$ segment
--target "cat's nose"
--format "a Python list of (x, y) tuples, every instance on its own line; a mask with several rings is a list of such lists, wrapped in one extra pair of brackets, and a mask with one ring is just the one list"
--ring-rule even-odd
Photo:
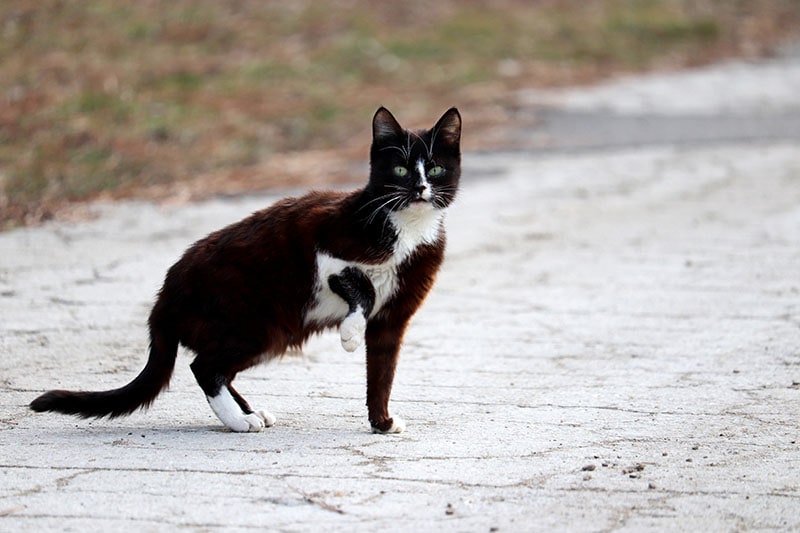
[(419, 184), (413, 187), (414, 197), (415, 200), (422, 200), (427, 201), (430, 197), (430, 193), (427, 185), (423, 184)]

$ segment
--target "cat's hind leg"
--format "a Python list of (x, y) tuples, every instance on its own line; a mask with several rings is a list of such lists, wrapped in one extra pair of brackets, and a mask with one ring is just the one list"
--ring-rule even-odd
[(264, 421), (265, 427), (272, 427), (276, 421), (276, 416), (265, 410), (253, 410), (245, 399), (234, 388), (230, 382), (228, 382), (227, 386), (232, 396), (241, 409), (246, 414), (254, 414), (260, 417)]
[(214, 412), (223, 423), (227, 427), (236, 432), (261, 432), (266, 426), (265, 419), (261, 416), (253, 412), (249, 413), (244, 413), (234, 399), (228, 387), (224, 386), (219, 389), (216, 395), (207, 395), (207, 399), (210, 406)]
[(235, 432), (260, 432), (266, 427), (272, 426), (276, 418), (266, 411), (254, 412), (249, 405), (230, 384), (232, 379), (210, 369), (203, 364), (203, 359), (199, 357), (190, 365), (198, 383), (206, 395), (210, 407), (224, 425)]

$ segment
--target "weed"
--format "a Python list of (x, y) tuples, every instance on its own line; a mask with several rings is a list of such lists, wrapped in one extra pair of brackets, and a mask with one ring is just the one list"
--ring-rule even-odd
[[(615, 0), (530, 2), (518, 0), (380, 3), (367, 1), (290, 3), (269, 1), (163, 0), (124, 3), (102, 0), (80, 2), (5, 0), (0, 8), (0, 224), (36, 220), (59, 202), (90, 198), (98, 194), (132, 194), (149, 185), (221, 177), (252, 168), (253, 186), (291, 185), (327, 177), (296, 171), (260, 176), (257, 170), (294, 151), (332, 149), (345, 154), (364, 154), (370, 115), (378, 105), (389, 105), (413, 125), (454, 104), (462, 105), (467, 116), (499, 116), (481, 110), (511, 107), (516, 88), (571, 83), (625, 71), (696, 64), (734, 55), (766, 52), (783, 38), (800, 34), (800, 6), (796, 0)], [(509, 117), (471, 121), (466, 149), (472, 149), (480, 128)]]

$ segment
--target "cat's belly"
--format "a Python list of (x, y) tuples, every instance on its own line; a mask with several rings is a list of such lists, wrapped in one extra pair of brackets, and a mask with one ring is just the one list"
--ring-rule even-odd
[(396, 264), (392, 260), (382, 264), (374, 265), (347, 261), (319, 252), (316, 257), (317, 277), (315, 281), (311, 302), (306, 312), (304, 319), (305, 324), (331, 325), (340, 322), (348, 314), (349, 308), (344, 299), (333, 292), (329, 286), (328, 277), (339, 274), (347, 267), (355, 267), (364, 273), (372, 283), (375, 293), (375, 301), (371, 316), (375, 315), (392, 296), (397, 288)]

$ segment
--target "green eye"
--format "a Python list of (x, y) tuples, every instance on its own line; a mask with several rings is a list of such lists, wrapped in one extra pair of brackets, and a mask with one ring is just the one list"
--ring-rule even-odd
[(405, 177), (408, 173), (408, 169), (402, 166), (394, 166), (393, 171), (394, 175), (398, 177)]
[(433, 178), (438, 177), (444, 174), (445, 170), (443, 167), (439, 166), (435, 166), (428, 170), (427, 175), (428, 177), (432, 177)]

